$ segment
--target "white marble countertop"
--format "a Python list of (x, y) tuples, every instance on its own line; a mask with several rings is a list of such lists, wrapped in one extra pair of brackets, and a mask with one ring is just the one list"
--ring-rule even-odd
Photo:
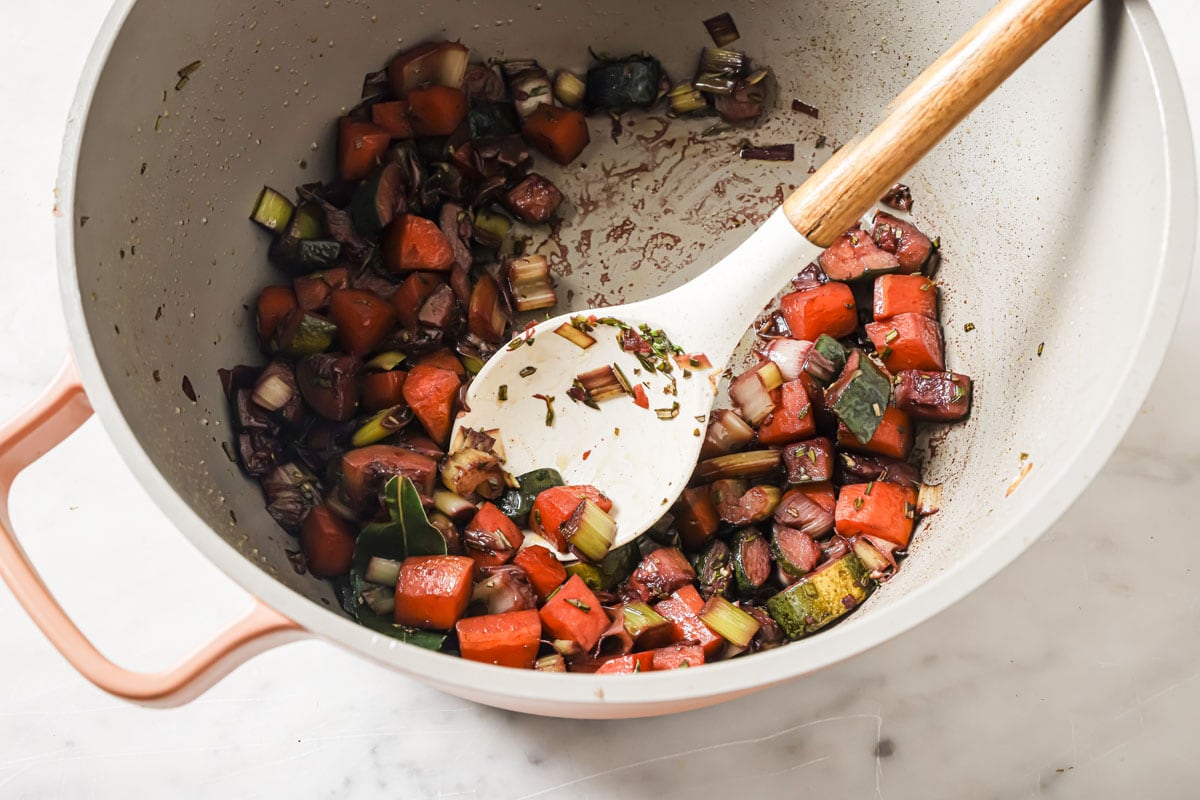
[[(786, 796), (860, 797), (1195, 796), (1195, 709), (1200, 706), (1200, 602), (1191, 561), (1200, 562), (1200, 538), (1190, 502), (1200, 493), (1200, 434), (1191, 409), (1200, 386), (1200, 280), (1196, 280), (1166, 368), (1123, 447), (1062, 521), (1010, 568), (967, 600), (907, 635), (831, 670), (715, 709), (655, 720), (591, 723), (523, 717), (447, 697), (320, 642), (293, 644), (255, 659), (190, 706), (170, 711), (145, 710), (105, 696), (71, 671), (4, 589), (0, 589), (0, 797), (237, 796), (389, 796), (409, 798), (560, 798)], [(168, 665), (243, 607), (245, 596), (178, 536), (120, 461), (94, 420), (17, 482), (13, 504), (15, 522), (52, 588), (108, 653), (134, 667)], [(63, 124), (78, 71), (107, 6), (106, 2), (14, 3), (0, 29), (0, 105), (9, 109), (0, 135), (0, 219), (5, 238), (0, 299), (0, 417), (9, 417), (50, 378), (67, 346), (53, 269), (52, 196)], [(1200, 131), (1200, 7), (1192, 0), (1156, 0)]]

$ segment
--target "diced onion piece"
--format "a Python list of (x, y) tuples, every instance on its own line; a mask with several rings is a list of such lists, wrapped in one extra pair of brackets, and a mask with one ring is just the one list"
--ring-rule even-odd
[(372, 557), (368, 562), (363, 578), (368, 582), (394, 587), (398, 580), (401, 562), (380, 557)]
[(729, 396), (745, 420), (752, 426), (759, 426), (775, 409), (777, 405), (769, 393), (782, 384), (782, 373), (772, 361), (768, 361), (746, 372), (733, 381), (729, 389)]
[(746, 648), (762, 625), (755, 618), (720, 595), (715, 595), (709, 599), (699, 615), (702, 622), (719, 635), (736, 647)]
[(616, 537), (617, 521), (592, 501), (583, 499), (573, 514), (560, 528), (571, 548), (582, 560), (598, 564), (607, 555)]
[(781, 337), (772, 339), (761, 349), (762, 354), (776, 365), (784, 381), (790, 381), (797, 380), (803, 372), (805, 361), (814, 344), (810, 341)]
[(919, 516), (927, 516), (937, 513), (940, 509), (942, 502), (942, 486), (921, 483), (919, 488), (917, 501), (916, 512)]
[(251, 398), (255, 404), (269, 411), (276, 411), (286, 405), (294, 397), (295, 389), (282, 375), (273, 374), (260, 381), (254, 388)]
[(721, 409), (713, 412), (700, 453), (701, 458), (710, 458), (737, 451), (748, 445), (755, 435), (754, 429), (733, 410)]
[(586, 349), (596, 343), (596, 339), (587, 333), (574, 326), (568, 322), (564, 322), (554, 330), (554, 333), (571, 342), (582, 349)]
[(870, 573), (881, 573), (892, 566), (888, 559), (867, 539), (863, 537), (856, 537), (853, 541), (852, 548), (855, 554)]

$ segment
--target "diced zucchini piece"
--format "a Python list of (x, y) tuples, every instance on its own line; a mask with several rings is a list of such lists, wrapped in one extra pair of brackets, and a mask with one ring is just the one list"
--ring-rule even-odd
[(475, 140), (504, 137), (518, 133), (521, 128), (513, 104), (504, 102), (485, 102), (472, 106), (466, 116), (470, 139)]
[(839, 558), (829, 562), (767, 600), (765, 607), (789, 639), (799, 639), (818, 630), (855, 609), (867, 599), (874, 585), (860, 559), (852, 552), (848, 552)]
[(389, 161), (376, 168), (356, 189), (350, 207), (351, 217), (355, 230), (367, 237), (376, 235), (394, 219), (397, 197), (400, 191), (403, 178), (402, 170), (397, 163)]
[(744, 595), (753, 594), (770, 578), (773, 568), (770, 544), (755, 528), (744, 528), (736, 533), (731, 544), (731, 561), (738, 589)]
[(276, 333), (275, 342), (276, 351), (283, 355), (296, 358), (325, 352), (332, 346), (337, 332), (336, 324), (327, 319), (311, 313), (298, 313), (294, 311), (281, 324)]
[(865, 444), (874, 436), (890, 400), (891, 384), (888, 378), (877, 366), (858, 351), (854, 351), (850, 356), (840, 376), (826, 393), (826, 400), (832, 410), (861, 443)]
[(621, 61), (605, 61), (589, 69), (586, 78), (586, 99), (590, 108), (619, 110), (635, 107), (646, 108), (653, 104), (659, 97), (662, 68), (655, 58), (635, 56)]
[(834, 338), (826, 334), (822, 334), (813, 342), (813, 349), (832, 364), (832, 375), (837, 376), (844, 368), (847, 358), (846, 348)]

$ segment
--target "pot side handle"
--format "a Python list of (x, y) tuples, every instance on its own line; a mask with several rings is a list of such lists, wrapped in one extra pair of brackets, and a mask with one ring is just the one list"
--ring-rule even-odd
[(176, 667), (157, 673), (139, 673), (121, 667), (104, 656), (72, 621), (44, 584), (15, 537), (9, 511), (9, 494), (16, 475), (74, 432), (93, 412), (72, 359), (68, 356), (50, 386), (14, 419), (0, 427), (0, 576), (48, 639), (75, 669), (99, 688), (118, 697), (149, 706), (174, 707), (191, 701), (249, 658), (275, 646), (302, 637), (302, 628), (256, 599), (248, 611)]

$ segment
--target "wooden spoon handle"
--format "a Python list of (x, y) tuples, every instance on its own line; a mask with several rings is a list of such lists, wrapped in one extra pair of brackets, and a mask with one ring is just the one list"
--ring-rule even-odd
[(863, 139), (847, 145), (787, 198), (782, 209), (792, 225), (812, 243), (825, 248), (867, 211), (896, 181), (1090, 1), (1086, 0), (1002, 0), (894, 100), (887, 118)]

